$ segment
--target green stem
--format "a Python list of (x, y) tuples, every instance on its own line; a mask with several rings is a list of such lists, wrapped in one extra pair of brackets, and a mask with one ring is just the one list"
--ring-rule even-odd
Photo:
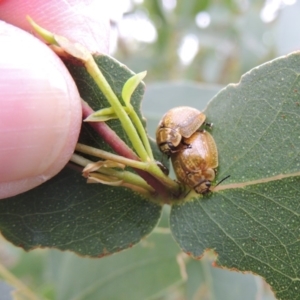
[(160, 180), (163, 184), (167, 186), (176, 193), (179, 189), (179, 185), (173, 180), (164, 174), (156, 164), (154, 160), (152, 162), (148, 163), (141, 162), (130, 159), (117, 155), (89, 146), (78, 143), (76, 146), (75, 150), (79, 152), (104, 159), (110, 160), (138, 169), (143, 170), (148, 172)]
[(154, 159), (152, 151), (147, 134), (146, 133), (143, 125), (135, 110), (131, 106), (131, 111), (129, 115), (131, 118), (136, 127), (137, 130), (141, 138), (147, 152), (152, 161)]
[(104, 159), (114, 161), (134, 168), (139, 169), (146, 171), (148, 168), (148, 163), (138, 161), (126, 158), (106, 151), (89, 146), (87, 146), (83, 144), (77, 143), (75, 150), (79, 152)]
[[(96, 172), (115, 177), (121, 180), (132, 185), (140, 187), (153, 194), (154, 190), (151, 186), (150, 186), (139, 176), (131, 172), (127, 171), (118, 171), (113, 169), (107, 168), (102, 168)], [(95, 163), (79, 155), (75, 154), (73, 154), (70, 160), (71, 161), (79, 165), (84, 167), (91, 163)]]
[(146, 150), (145, 149), (143, 144), (131, 120), (126, 112), (104, 76), (101, 71), (98, 67), (94, 60), (92, 56), (86, 61), (85, 65), (88, 72), (92, 77), (113, 108), (122, 125), (130, 140), (134, 148), (142, 161), (149, 161), (150, 159)]
[(139, 176), (131, 172), (127, 171), (119, 171), (111, 169), (107, 169), (103, 168), (98, 172), (100, 173), (118, 178), (118, 179), (122, 180), (126, 183), (128, 183), (132, 185), (140, 187), (149, 192), (152, 193), (154, 192), (154, 189), (150, 186)]
[(0, 275), (7, 281), (12, 285), (17, 288), (18, 292), (18, 295), (22, 295), (27, 299), (34, 300), (38, 300), (38, 298), (28, 287), (9, 271), (1, 264), (0, 265)]

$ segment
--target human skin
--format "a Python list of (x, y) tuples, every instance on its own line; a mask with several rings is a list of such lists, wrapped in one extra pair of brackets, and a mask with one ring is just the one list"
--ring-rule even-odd
[(105, 0), (85, 1), (43, 1), (1, 0), (0, 5), (0, 19), (6, 22), (0, 22), (0, 167), (0, 199), (7, 198), (26, 191), (44, 182), (54, 176), (65, 166), (72, 154), (77, 141), (81, 124), (81, 107), (80, 98), (75, 83), (62, 62), (45, 44), (32, 35), (23, 31), (34, 32), (26, 20), (27, 14), (40, 25), (50, 31), (82, 44), (92, 52), (108, 53), (109, 21), (105, 9)]

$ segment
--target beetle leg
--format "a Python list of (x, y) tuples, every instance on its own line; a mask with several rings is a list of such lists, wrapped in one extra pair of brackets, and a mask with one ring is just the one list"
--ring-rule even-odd
[(204, 125), (205, 126), (211, 129), (213, 127), (213, 123), (211, 123), (205, 122)]
[(159, 161), (156, 161), (156, 164), (167, 177), (169, 174), (169, 169)]

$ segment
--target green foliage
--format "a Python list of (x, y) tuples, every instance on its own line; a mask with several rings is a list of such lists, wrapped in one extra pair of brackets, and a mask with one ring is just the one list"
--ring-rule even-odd
[(259, 281), (258, 278), (250, 274), (240, 274), (236, 272), (231, 272), (227, 270), (218, 269), (211, 266), (211, 261), (205, 257), (201, 261), (191, 260), (187, 262), (187, 273), (188, 277), (187, 286), (187, 299), (212, 299), (245, 300), (250, 300), (257, 299), (258, 295), (263, 299), (267, 293), (263, 291), (259, 291), (259, 287), (255, 281)]
[[(277, 294), (279, 299), (297, 299), (298, 279), (297, 255), (300, 247), (298, 240), (299, 219), (297, 207), (299, 176), (299, 132), (300, 116), (299, 93), (300, 53), (294, 53), (258, 67), (244, 75), (240, 83), (226, 87), (212, 100), (205, 111), (208, 121), (215, 123), (212, 132), (219, 150), (219, 164), (218, 181), (228, 174), (232, 176), (214, 192), (203, 198), (200, 194), (191, 201), (178, 205), (173, 205), (170, 217), (170, 224), (173, 236), (184, 252), (199, 259), (206, 249), (213, 249), (218, 256), (217, 264), (224, 267), (245, 271), (251, 271), (264, 277)], [(162, 207), (127, 189), (110, 187), (102, 185), (88, 185), (75, 168), (67, 168), (57, 176), (43, 185), (31, 191), (0, 202), (0, 225), (3, 235), (15, 244), (26, 249), (41, 247), (54, 247), (64, 250), (71, 250), (83, 255), (98, 257), (104, 256), (132, 246), (153, 230), (160, 216)], [(100, 65), (118, 95), (121, 95), (123, 84), (118, 81), (118, 68), (125, 74), (121, 82), (125, 83), (132, 74), (121, 65), (107, 57), (101, 57), (104, 66)], [(74, 71), (74, 78), (83, 83), (82, 93), (92, 94), (92, 103), (101, 97), (87, 77)], [(86, 125), (80, 140), (90, 144), (105, 148), (104, 142)], [(171, 88), (168, 93), (160, 90), (162, 96), (173, 105), (180, 100), (177, 85), (177, 99), (174, 95), (175, 87)], [(117, 120), (110, 120), (111, 125), (122, 138), (124, 134)], [(183, 94), (193, 95), (192, 89), (183, 84)], [(139, 112), (140, 96), (134, 102), (135, 109)], [(202, 105), (198, 102), (196, 93), (194, 106), (200, 109)], [(111, 66), (114, 62), (113, 73), (106, 72)], [(81, 293), (89, 293), (89, 288), (85, 291), (81, 289)], [(205, 95), (213, 94), (213, 89)], [(154, 293), (145, 289), (145, 292)]]
[[(206, 249), (212, 249), (217, 255), (217, 265), (231, 269), (254, 272), (264, 277), (276, 293), (279, 299), (298, 299), (299, 281), (298, 255), (300, 248), (298, 236), (299, 226), (299, 211), (297, 203), (299, 190), (300, 144), (299, 134), (300, 114), (299, 94), (300, 54), (296, 53), (277, 59), (254, 69), (245, 75), (239, 84), (227, 86), (212, 100), (205, 111), (208, 122), (214, 122), (212, 133), (219, 149), (219, 160), (218, 181), (228, 174), (232, 176), (212, 193), (206, 196), (192, 194), (193, 200), (180, 204), (174, 204), (171, 209), (170, 224), (172, 234), (182, 250), (192, 257), (201, 258)], [(69, 166), (54, 178), (36, 189), (0, 202), (0, 227), (3, 235), (13, 243), (27, 250), (39, 247), (53, 247), (63, 250), (70, 250), (85, 256), (100, 257), (131, 247), (152, 231), (159, 220), (162, 207), (149, 199), (128, 189), (101, 185), (87, 185), (75, 166)], [(113, 287), (120, 277), (118, 292), (131, 299), (138, 299), (160, 294), (169, 286), (182, 284), (187, 280), (185, 274), (194, 274), (200, 271), (191, 264), (181, 259), (181, 276), (175, 260), (178, 249), (172, 246), (168, 235), (153, 235), (147, 241), (145, 250), (143, 242), (132, 250), (99, 262), (99, 268), (105, 270), (106, 276), (97, 281), (92, 280), (86, 275), (80, 280), (71, 274), (89, 273), (92, 263), (70, 258), (70, 262), (66, 261), (59, 254), (55, 261), (58, 265), (65, 263), (71, 273), (61, 278), (52, 277), (51, 281), (62, 300), (77, 296), (85, 299), (118, 297)], [(96, 58), (100, 68), (123, 106), (122, 91), (125, 83), (134, 73), (110, 57), (102, 56)], [(83, 97), (95, 109), (109, 106), (105, 97), (81, 67), (68, 65)], [(81, 142), (103, 149), (110, 150), (104, 141), (89, 127), (84, 125), (80, 138)], [(174, 106), (183, 104), (172, 87), (156, 94)], [(132, 96), (131, 103), (141, 119), (140, 104), (145, 86), (141, 82)], [(125, 142), (131, 146), (118, 119), (107, 122)], [(195, 295), (198, 286), (190, 280), (187, 284), (187, 295)], [(143, 286), (142, 290), (127, 289), (132, 278)], [(65, 280), (78, 281), (73, 290), (59, 284)], [(148, 279), (142, 278), (145, 266), (151, 274)], [(184, 85), (184, 99), (193, 93)], [(129, 270), (132, 276), (127, 279), (122, 276)], [(154, 286), (144, 284), (152, 279)], [(99, 275), (95, 269), (93, 275), (96, 279)], [(202, 105), (198, 102), (194, 106), (201, 109)]]
[(218, 255), (217, 263), (228, 268), (254, 272), (264, 277), (276, 293), (279, 299), (298, 299), (299, 281), (298, 255), (300, 248), (298, 233), (300, 225), (298, 200), (299, 196), (300, 168), (299, 154), (300, 150), (299, 128), (300, 120), (300, 108), (299, 101), (300, 83), (299, 79), (300, 67), (300, 53), (298, 52), (263, 65), (245, 74), (238, 85), (230, 85), (220, 92), (211, 102), (206, 111), (208, 120), (214, 122), (213, 134), (219, 149), (219, 180), (226, 175), (232, 175), (225, 184), (235, 184), (204, 199), (199, 198), (182, 205), (177, 205), (172, 208), (170, 224), (174, 236), (184, 251), (195, 257), (201, 257), (205, 249), (213, 249)]
[(52, 270), (48, 279), (53, 284), (54, 288), (57, 292), (56, 300), (77, 299), (93, 300), (96, 299), (129, 299), (136, 300), (149, 298), (159, 294), (165, 294), (169, 287), (175, 284), (177, 285), (182, 282), (179, 267), (176, 261), (176, 256), (180, 250), (174, 243), (170, 235), (155, 233), (134, 248), (116, 255), (98, 260), (84, 259), (68, 253), (51, 252), (47, 262), (48, 267)]
[(190, 1), (178, 0), (177, 3), (175, 10), (177, 15), (186, 22), (191, 22), (195, 17), (198, 13), (208, 8), (210, 3), (209, 2), (211, 1), (207, 0), (198, 1), (194, 0)]
[(150, 202), (127, 189), (121, 188), (116, 189), (112, 187), (94, 184), (88, 185), (79, 172), (73, 169), (65, 168), (61, 173), (44, 184), (30, 191), (14, 197), (0, 201), (0, 225), (2, 234), (16, 245), (28, 250), (38, 247), (53, 247), (63, 250), (71, 250), (83, 255), (98, 257), (104, 256), (132, 246), (154, 229), (160, 216), (161, 207)]
[[(267, 293), (259, 284), (261, 279), (250, 274), (246, 275), (211, 267), (211, 258), (206, 257), (199, 261), (190, 259), (180, 254), (180, 250), (164, 227), (160, 227), (167, 221), (165, 217), (157, 230), (153, 234), (131, 249), (99, 260), (79, 257), (69, 252), (62, 252), (55, 250), (39, 250), (28, 253), (21, 252), (13, 257), (17, 263), (12, 271), (19, 279), (24, 279), (31, 288), (38, 299), (58, 300), (79, 299), (124, 299), (126, 294), (126, 299), (154, 299), (161, 300), (179, 297), (191, 300), (197, 298), (204, 297), (208, 299), (237, 300), (243, 299), (252, 300), (258, 297), (265, 300), (274, 298), (265, 298)], [(10, 255), (16, 250), (6, 245)], [(180, 260), (180, 265), (176, 262)]]
[[(262, 21), (260, 13), (266, 1), (239, 2), (230, 0), (224, 1), (200, 0), (176, 1), (176, 8), (169, 10), (164, 9), (162, 1), (145, 0), (143, 4), (136, 4), (129, 14), (134, 17), (142, 12), (154, 26), (157, 34), (157, 39), (153, 42), (148, 44), (138, 41), (131, 42), (123, 37), (119, 37), (119, 47), (114, 55), (132, 69), (137, 71), (148, 70), (147, 81), (191, 79), (200, 82), (219, 84), (225, 84), (238, 81), (241, 75), (250, 69), (277, 56), (276, 41), (277, 25), (276, 20), (270, 24)], [(192, 36), (197, 41), (199, 46), (193, 59), (189, 64), (183, 65), (178, 54), (180, 48), (186, 36)], [(198, 27), (195, 21), (196, 15), (201, 12), (206, 12), (210, 18), (209, 27)], [(284, 34), (282, 38), (288, 35)]]
[[(81, 97), (96, 111), (104, 108), (111, 107), (105, 96), (99, 89), (97, 85), (83, 67), (79, 67), (67, 61), (65, 61), (67, 66), (77, 85)], [(109, 56), (103, 55), (95, 56), (95, 61), (118, 98), (123, 105), (125, 105), (122, 98), (122, 93), (123, 87), (127, 80), (135, 74), (123, 64)], [(131, 104), (135, 109), (141, 120), (143, 120), (140, 109), (141, 101), (143, 97), (145, 86), (143, 82), (141, 82), (131, 96)], [(126, 143), (126, 144), (130, 146), (130, 142), (126, 136), (119, 120), (112, 120), (107, 123)], [(107, 146), (97, 134), (95, 134), (90, 139), (95, 141), (91, 145), (97, 145), (102, 149), (109, 149)], [(80, 142), (88, 144), (84, 137)], [(89, 133), (90, 135), (94, 133)]]
[[(153, 230), (159, 219), (161, 211), (161, 206), (148, 201), (145, 197), (133, 192), (129, 189), (119, 188), (97, 184), (87, 184), (85, 179), (81, 176), (81, 169), (69, 165), (55, 177), (39, 187), (22, 194), (0, 201), (0, 228), (3, 235), (14, 244), (27, 250), (39, 247), (53, 247), (63, 250), (71, 250), (83, 255), (98, 257), (104, 256), (132, 246)], [(107, 101), (83, 67), (69, 65), (70, 70), (77, 82), (81, 95), (95, 109), (108, 106)], [(99, 56), (97, 60), (102, 70), (117, 96), (121, 99), (123, 84), (134, 74), (123, 65), (108, 56)], [(102, 139), (91, 127), (84, 125), (79, 141), (86, 144), (102, 149), (109, 150), (108, 146)], [(139, 106), (145, 86), (141, 82), (131, 97), (131, 103), (141, 117)], [(130, 144), (118, 119), (107, 122), (126, 143)]]

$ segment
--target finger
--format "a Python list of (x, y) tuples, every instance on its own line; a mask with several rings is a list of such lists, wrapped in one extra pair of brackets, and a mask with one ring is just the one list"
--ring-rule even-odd
[(0, 19), (30, 32), (33, 31), (26, 19), (26, 15), (30, 15), (33, 20), (41, 26), (57, 34), (62, 35), (73, 41), (79, 42), (93, 52), (107, 53), (109, 44), (109, 28), (108, 9), (107, 0), (55, 0), (50, 1), (36, 0), (31, 0), (27, 1), (21, 0), (16, 0), (0, 1)]
[(0, 146), (0, 199), (8, 197), (30, 189), (47, 180), (59, 172), (68, 161), (73, 152), (78, 137), (81, 124), (81, 111), (80, 98), (74, 82), (65, 67), (60, 60), (48, 47), (31, 35), (11, 25), (0, 21)]

